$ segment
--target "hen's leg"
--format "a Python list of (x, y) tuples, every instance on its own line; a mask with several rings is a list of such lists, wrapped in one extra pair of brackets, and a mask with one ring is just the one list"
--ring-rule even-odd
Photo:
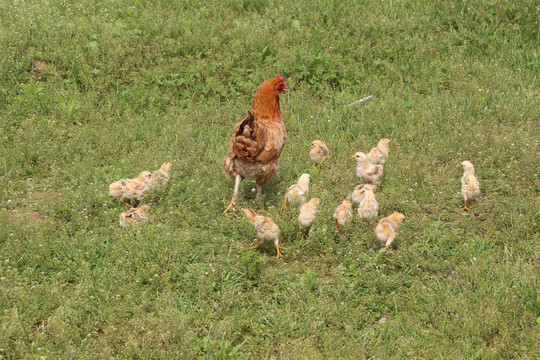
[(233, 195), (232, 199), (230, 203), (223, 213), (224, 214), (228, 212), (232, 207), (233, 211), (236, 211), (237, 206), (236, 201), (236, 199), (240, 184), (243, 179), (242, 178), (240, 175), (236, 175), (235, 182), (235, 186)]
[(257, 197), (260, 198), (262, 197), (262, 185), (257, 184), (256, 186), (257, 192)]

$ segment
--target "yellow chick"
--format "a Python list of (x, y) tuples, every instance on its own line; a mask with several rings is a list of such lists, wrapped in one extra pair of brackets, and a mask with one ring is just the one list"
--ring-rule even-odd
[(152, 186), (156, 188), (160, 188), (166, 185), (169, 180), (172, 163), (168, 162), (165, 162), (158, 170), (153, 173), (152, 174)]
[(371, 149), (367, 156), (370, 162), (374, 164), (383, 164), (387, 161), (388, 157), (390, 140), (386, 138), (382, 138), (384, 139), (379, 140), (377, 147)]
[(148, 220), (148, 212), (151, 206), (147, 204), (144, 204), (140, 206), (121, 213), (120, 216), (120, 226), (125, 227), (136, 225), (145, 224)]
[(364, 194), (364, 199), (360, 203), (358, 209), (358, 214), (360, 218), (366, 219), (370, 220), (376, 218), (378, 214), (379, 205), (375, 197), (373, 189), (371, 185), (367, 184), (361, 190)]
[(311, 145), (310, 155), (309, 153), (310, 158), (315, 164), (318, 167), (320, 167), (321, 163), (326, 160), (327, 156), (328, 158), (329, 153), (328, 149), (325, 143), (319, 140), (314, 140)]
[(383, 165), (373, 164), (370, 163), (366, 154), (361, 152), (357, 152), (351, 157), (356, 159), (357, 163), (356, 172), (357, 177), (365, 180), (369, 183), (374, 184), (378, 184), (379, 180), (383, 174)]
[(257, 231), (257, 235), (260, 240), (260, 242), (254, 245), (252, 248), (257, 248), (261, 246), (266, 239), (273, 241), (277, 251), (277, 255), (276, 258), (279, 259), (282, 255), (279, 249), (279, 240), (280, 230), (276, 223), (270, 218), (258, 215), (251, 209), (244, 209), (244, 213), (248, 219)]
[(389, 216), (380, 220), (380, 221), (376, 227), (375, 230), (376, 235), (382, 246), (386, 248), (390, 247), (396, 236), (401, 223), (404, 221), (405, 217), (402, 213), (396, 212)]
[(282, 207), (282, 211), (285, 211), (288, 202), (296, 206), (301, 206), (306, 203), (306, 199), (309, 189), (309, 185), (311, 178), (309, 174), (302, 174), (298, 180), (297, 184), (291, 185), (285, 194), (284, 203)]
[(127, 199), (135, 199), (140, 200), (145, 193), (151, 189), (152, 184), (152, 180), (151, 178), (152, 174), (148, 171), (144, 171), (139, 174), (137, 178), (131, 179), (122, 179), (113, 183), (109, 187), (109, 192), (110, 196), (117, 198), (125, 205), (129, 205), (124, 201)]
[[(360, 204), (364, 198), (364, 191), (362, 190), (364, 186), (369, 184), (360, 184), (354, 189), (350, 197), (353, 203), (358, 204)], [(372, 191), (375, 192), (377, 188), (377, 186), (373, 184), (371, 184)]]
[(340, 231), (339, 230), (340, 225), (342, 226), (346, 226), (351, 220), (353, 216), (352, 206), (351, 205), (350, 201), (346, 200), (344, 200), (336, 209), (333, 215), (333, 217), (335, 224), (336, 230)]
[[(322, 199), (317, 198), (313, 198), (309, 201), (300, 208), (300, 213), (298, 219), (299, 227), (303, 237), (307, 237), (311, 231), (311, 228), (316, 215), (317, 209)], [(306, 233), (305, 229), (309, 229), (307, 233)]]
[(479, 182), (475, 176), (475, 172), (474, 167), (470, 161), (464, 161), (460, 164), (460, 168), (464, 169), (464, 173), (461, 182), (462, 184), (461, 191), (464, 201), (464, 205), (463, 210), (467, 211), (468, 209), (467, 204), (468, 200), (472, 200), (473, 203), (480, 195), (480, 187)]

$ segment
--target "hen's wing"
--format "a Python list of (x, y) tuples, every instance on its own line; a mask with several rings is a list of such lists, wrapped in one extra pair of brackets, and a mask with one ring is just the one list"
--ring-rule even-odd
[(233, 154), (240, 159), (249, 162), (253, 162), (257, 161), (257, 157), (264, 148), (265, 144), (265, 132), (262, 128), (260, 122), (256, 120), (254, 112), (249, 109), (247, 117), (238, 123), (234, 130), (233, 135), (229, 144), (229, 154)]

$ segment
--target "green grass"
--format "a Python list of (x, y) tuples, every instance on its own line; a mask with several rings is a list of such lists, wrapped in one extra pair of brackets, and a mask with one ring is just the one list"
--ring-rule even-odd
[[(0, 1), (0, 358), (286, 358), (290, 359), (363, 358), (402, 358), (531, 359), (540, 357), (539, 255), (540, 251), (540, 173), (539, 8), (535, 1), (310, 1), (290, 3), (267, 1), (101, 1)], [(280, 243), (285, 259), (276, 261), (272, 243), (252, 252), (255, 232), (242, 214), (221, 215), (232, 195), (233, 182), (222, 174), (221, 164), (234, 123), (244, 117), (259, 83), (282, 72), (291, 89), (280, 97), (288, 136), (277, 176), (265, 187), (263, 204), (256, 201), (252, 182), (243, 182), (239, 201), (273, 218), (282, 230)], [(332, 226), (332, 210), (358, 185), (351, 154), (371, 149), (382, 136), (391, 138), (390, 156), (378, 195), (381, 217), (398, 210), (408, 216), (392, 250), (381, 253), (371, 224), (355, 222), (347, 232), (336, 236)], [(152, 207), (149, 225), (125, 231), (117, 224), (123, 205), (108, 196), (108, 184), (146, 169), (153, 171), (165, 161), (174, 162), (170, 184), (146, 200)], [(312, 175), (311, 195), (323, 199), (310, 241), (301, 240), (293, 209), (282, 215), (279, 210), (285, 189), (305, 171)], [(464, 159), (474, 163), (484, 196), (469, 213), (461, 210), (459, 165)], [(332, 154), (321, 172), (308, 161), (309, 145), (313, 139), (324, 139)], [(362, 109), (345, 105), (372, 93), (373, 97)]]

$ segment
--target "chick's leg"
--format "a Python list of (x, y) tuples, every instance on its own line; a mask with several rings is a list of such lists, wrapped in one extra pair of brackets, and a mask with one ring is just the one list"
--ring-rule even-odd
[(339, 231), (339, 224), (337, 220), (338, 219), (334, 219), (336, 230)]
[(396, 236), (396, 235), (395, 231), (388, 239), (384, 247), (388, 249), (391, 245), (393, 242)]
[(464, 211), (468, 211), (469, 210), (467, 206), (467, 199), (468, 198), (464, 197), (464, 205), (463, 209)]
[(233, 211), (236, 211), (237, 206), (236, 201), (236, 199), (241, 181), (243, 180), (241, 176), (240, 175), (236, 175), (235, 182), (235, 186), (233, 195), (232, 199), (230, 203), (223, 213), (223, 214), (227, 213), (230, 209), (233, 209)]
[(284, 200), (284, 202), (281, 210), (283, 213), (286, 209), (287, 205), (287, 195), (285, 195)]
[(279, 243), (277, 238), (274, 242), (277, 252), (276, 258), (278, 259), (282, 257), (283, 257), (283, 256), (279, 249)]
[(259, 248), (261, 245), (262, 247), (263, 241), (260, 242), (256, 244), (251, 247), (253, 249)]

